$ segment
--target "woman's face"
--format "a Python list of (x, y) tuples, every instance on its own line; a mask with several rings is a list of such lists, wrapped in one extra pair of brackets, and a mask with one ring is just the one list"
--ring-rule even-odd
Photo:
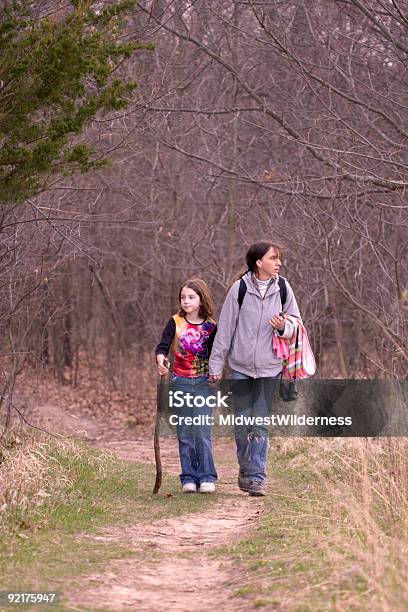
[(278, 252), (274, 247), (271, 247), (263, 257), (257, 261), (257, 267), (258, 275), (261, 275), (265, 277), (275, 277), (279, 272), (281, 261)]
[(198, 313), (201, 303), (200, 296), (192, 289), (187, 287), (183, 287), (181, 291), (180, 299), (180, 303), (182, 308), (186, 314)]

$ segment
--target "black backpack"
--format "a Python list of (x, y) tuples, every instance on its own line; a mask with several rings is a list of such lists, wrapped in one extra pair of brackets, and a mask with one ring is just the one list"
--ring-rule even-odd
[[(287, 287), (286, 282), (284, 277), (279, 276), (278, 280), (282, 307), (282, 311), (286, 302), (287, 296)], [(247, 286), (243, 278), (241, 278), (239, 288), (238, 299), (239, 309), (241, 309), (244, 298), (247, 290)]]

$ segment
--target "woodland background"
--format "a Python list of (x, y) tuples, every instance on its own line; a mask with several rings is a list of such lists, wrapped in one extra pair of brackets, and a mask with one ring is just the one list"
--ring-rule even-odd
[(51, 35), (47, 42), (42, 35), (24, 57), (36, 58), (34, 50), (51, 49), (59, 61), (55, 79), (64, 77), (66, 90), (78, 101), (100, 87), (113, 85), (121, 101), (106, 98), (82, 114), (76, 125), (62, 127), (55, 158), (34, 165), (32, 151), (46, 137), (31, 126), (42, 125), (50, 135), (52, 118), (62, 103), (51, 101), (52, 81), (48, 81), (48, 93), (38, 105), (29, 77), (40, 73), (41, 63), (16, 67), (21, 58), (2, 29), (0, 73), (0, 137), (3, 153), (0, 157), (0, 366), (1, 416), (10, 415), (20, 380), (29, 372), (51, 372), (64, 388), (80, 386), (94, 366), (112, 391), (124, 390), (146, 371), (152, 372), (152, 353), (164, 325), (177, 306), (179, 283), (191, 276), (201, 276), (208, 282), (218, 309), (234, 276), (243, 271), (246, 246), (264, 236), (286, 245), (282, 274), (291, 282), (313, 342), (321, 378), (405, 378), (408, 360), (408, 270), (407, 266), (408, 108), (408, 3), (402, 0), (226, 1), (147, 1), (139, 2), (25, 2), (29, 19), (15, 36), (24, 37), (27, 28), (64, 24), (73, 12), (87, 9), (100, 16), (110, 9), (109, 34), (116, 44), (129, 45), (117, 56), (106, 61), (103, 75), (75, 75), (67, 69), (76, 65)]

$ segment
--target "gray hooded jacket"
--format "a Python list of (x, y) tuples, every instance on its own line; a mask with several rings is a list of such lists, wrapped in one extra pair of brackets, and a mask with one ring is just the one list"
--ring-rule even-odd
[[(232, 369), (251, 377), (256, 378), (277, 376), (282, 369), (282, 360), (277, 358), (272, 347), (272, 336), (273, 328), (268, 321), (281, 310), (290, 315), (301, 318), (296, 300), (292, 289), (287, 281), (287, 299), (282, 309), (279, 289), (278, 278), (273, 281), (262, 298), (250, 272), (242, 276), (247, 286), (247, 290), (240, 311), (238, 302), (239, 280), (234, 283), (228, 293), (222, 308), (213, 345), (209, 362), (209, 375), (221, 375), (226, 358)], [(287, 320), (281, 337), (290, 338), (293, 334), (293, 325)]]

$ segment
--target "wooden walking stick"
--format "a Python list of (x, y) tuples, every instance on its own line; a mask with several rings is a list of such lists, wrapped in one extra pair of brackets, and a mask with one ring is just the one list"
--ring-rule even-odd
[[(153, 494), (157, 494), (161, 486), (162, 482), (162, 470), (160, 448), (160, 411), (162, 404), (165, 382), (165, 375), (160, 375), (160, 380), (157, 393), (156, 413), (156, 417), (154, 435), (154, 450), (156, 470), (156, 477), (155, 484), (153, 490)], [(169, 363), (168, 359), (164, 359), (164, 364), (169, 368)]]

